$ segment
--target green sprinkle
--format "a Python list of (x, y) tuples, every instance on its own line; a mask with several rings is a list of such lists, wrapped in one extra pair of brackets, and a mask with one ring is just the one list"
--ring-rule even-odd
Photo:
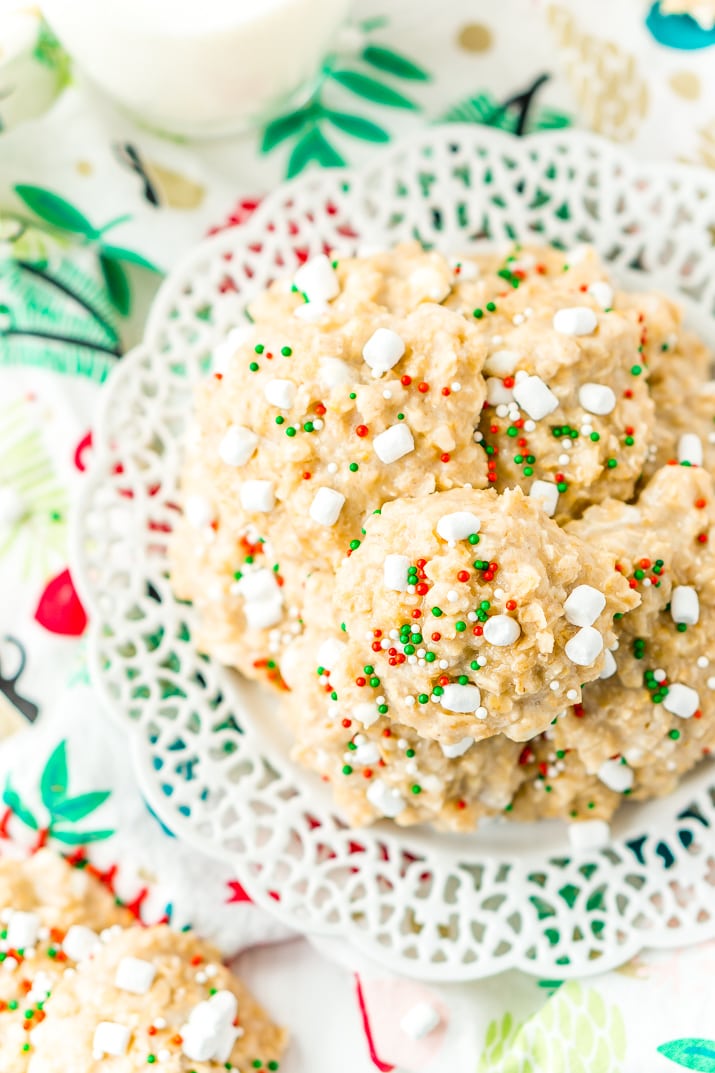
[(420, 794), (422, 789), (418, 784), (414, 784), (411, 788), (411, 792), (416, 795)]
[(285, 346), (281, 348), (281, 354), (286, 357), (291, 356), (293, 352), (291, 346)]
[(425, 656), (425, 660), (426, 662), (431, 663), (435, 661), (436, 657), (435, 653), (431, 652), (427, 652)]
[(400, 420), (404, 420), (405, 416), (404, 413), (398, 413), (397, 415), (397, 419)]
[(353, 769), (351, 765), (347, 764), (345, 764), (342, 768), (342, 773), (346, 776), (350, 775), (352, 773)]
[(672, 729), (674, 730), (669, 731), (669, 737), (673, 740), (678, 740), (682, 734), (676, 729)]
[(594, 431), (590, 435), (590, 439), (594, 442), (598, 442), (600, 439), (600, 435), (599, 433)]
[(567, 491), (569, 486), (566, 482), (557, 482), (557, 489), (561, 494)]
[(383, 715), (387, 713), (388, 711), (388, 706), (385, 704), (380, 704), (377, 709), (379, 713)]
[(606, 464), (609, 469), (613, 469), (617, 467), (618, 463), (616, 459), (615, 458), (611, 458), (609, 459), (608, 459)]
[(254, 361), (249, 364), (249, 367), (250, 371), (254, 372), (258, 371), (259, 367), (258, 363)]
[(676, 627), (677, 631), (681, 633), (683, 633), (687, 631), (687, 624), (685, 623), (678, 623)]
[(465, 621), (457, 621), (455, 624), (456, 631), (461, 633), (465, 631), (467, 627)]
[(484, 311), (480, 308), (475, 308), (473, 311), (473, 316), (477, 319), (481, 319), (484, 315)]
[(8, 1003), (8, 1008), (13, 1011), (17, 1009), (19, 1004), (18, 1004), (17, 1000), (12, 999)]
[(518, 431), (519, 431), (516, 427), (512, 426), (510, 426), (507, 430), (507, 435), (511, 437), (515, 437), (518, 435)]
[(529, 477), (533, 475), (533, 468), (530, 466), (525, 466), (523, 472), (525, 476)]
[(669, 345), (666, 341), (666, 343), (661, 344), (661, 351), (665, 352), (669, 349)]
[(415, 750), (411, 748), (408, 748), (405, 753), (406, 757), (409, 758), (413, 758), (416, 754), (415, 755)]
[(260, 354), (264, 352), (265, 348), (263, 344), (258, 344), (254, 346), (255, 353)]
[(405, 644), (404, 649), (404, 653), (408, 655), (414, 654), (415, 650), (415, 646), (411, 644)]
[(303, 430), (310, 433), (314, 431), (314, 425), (312, 421), (306, 421), (303, 426)]
[(474, 534), (470, 534), (468, 538), (469, 544), (473, 546), (479, 544), (480, 540), (480, 536), (476, 533), (472, 533)]
[(355, 400), (357, 396), (356, 397), (356, 393), (352, 392), (351, 392), (349, 396), (349, 397), (351, 400)]
[(371, 665), (366, 665), (363, 667), (363, 671), (365, 675), (372, 675), (374, 672), (374, 667)]
[(293, 438), (291, 437), (295, 437), (297, 431), (294, 427), (290, 426), (285, 430), (287, 436)]
[(275, 423), (280, 426), (280, 425), (284, 424), (285, 420), (285, 418), (284, 417), (279, 415), (275, 419)]
[(470, 668), (474, 670), (480, 670), (479, 665), (476, 660), (472, 660), (470, 664)]
[(497, 307), (496, 308), (496, 304), (492, 301), (486, 303), (486, 307), (487, 311), (491, 312), (495, 312)]
[(146, 1060), (148, 1064), (154, 1064), (157, 1060), (155, 1055), (153, 1054), (149, 1054)]
[(634, 364), (631, 368), (630, 372), (633, 376), (637, 376), (641, 375), (642, 371), (642, 366), (638, 365), (639, 364)]
[(523, 456), (524, 455), (518, 454), (513, 457), (513, 461), (518, 465), (522, 464), (523, 460), (524, 462)]
[(353, 462), (349, 464), (349, 470), (354, 473), (358, 471), (359, 470), (359, 466), (357, 463)]
[[(267, 1063), (267, 1068), (272, 1071), (275, 1071), (279, 1069), (279, 1064), (276, 1060), (272, 1060)], [(334, 268), (337, 264), (337, 261), (334, 266)]]
[(350, 541), (349, 546), (351, 550), (357, 550), (357, 548), (359, 548), (361, 543), (360, 540), (354, 539)]
[(635, 442), (634, 437), (629, 435), (625, 437), (624, 442), (625, 446), (633, 446)]
[(380, 678), (376, 676), (372, 676), (369, 680), (369, 683), (372, 688), (377, 688), (380, 684)]
[(426, 694), (423, 693), (419, 694), (417, 699), (420, 704), (426, 704), (429, 700), (429, 696)]
[(432, 610), (432, 614), (433, 616), (438, 618), (442, 616), (443, 614), (442, 610), (438, 607), (433, 607)]

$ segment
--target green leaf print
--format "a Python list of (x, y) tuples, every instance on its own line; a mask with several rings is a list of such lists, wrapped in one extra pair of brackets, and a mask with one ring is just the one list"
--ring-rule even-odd
[(60, 830), (53, 828), (51, 833), (53, 838), (57, 841), (67, 845), (79, 846), (94, 842), (108, 839), (114, 835), (114, 830), (110, 829), (95, 830), (86, 832), (78, 831), (70, 831)]
[(312, 109), (308, 107), (282, 116), (268, 124), (264, 131), (263, 140), (261, 146), (261, 152), (268, 153), (276, 146), (302, 129), (311, 119)]
[(68, 770), (66, 752), (66, 741), (62, 740), (56, 747), (45, 764), (40, 781), (40, 791), (42, 802), (50, 813), (54, 812), (56, 804), (65, 798), (67, 794), (68, 778)]
[(137, 252), (119, 246), (102, 244), (101, 249), (102, 256), (110, 260), (138, 266), (159, 275), (163, 274), (161, 270), (157, 266)]
[(54, 805), (53, 814), (63, 820), (74, 822), (81, 820), (97, 809), (100, 805), (110, 797), (110, 791), (97, 791), (81, 794), (71, 798), (66, 798)]
[(295, 146), (289, 159), (287, 174), (288, 179), (295, 176), (311, 161), (315, 161), (324, 167), (335, 167), (343, 166), (345, 162), (342, 156), (328, 141), (319, 129), (315, 127), (302, 137)]
[(325, 110), (325, 118), (337, 128), (350, 136), (374, 143), (386, 142), (390, 140), (390, 136), (388, 132), (377, 124), (363, 117), (341, 112)]
[(86, 216), (75, 207), (59, 195), (41, 187), (24, 184), (17, 184), (14, 189), (17, 195), (36, 215), (54, 227), (77, 234), (81, 234), (88, 238), (94, 238), (98, 233)]
[(110, 300), (119, 313), (124, 316), (128, 315), (131, 308), (131, 294), (129, 282), (126, 273), (119, 262), (106, 255), (106, 251), (103, 250), (99, 258), (100, 266)]
[(386, 106), (411, 110), (418, 110), (419, 106), (413, 101), (387, 84), (372, 77), (346, 68), (330, 71), (330, 77), (351, 92), (369, 101)]
[(32, 813), (23, 803), (19, 795), (12, 787), (8, 776), (3, 792), (2, 797), (3, 803), (28, 827), (32, 830), (36, 831), (40, 828), (38, 822)]
[(362, 59), (381, 71), (403, 79), (421, 81), (430, 81), (429, 73), (407, 58), (386, 47), (377, 45), (369, 45), (362, 51)]
[(658, 1052), (675, 1063), (687, 1069), (698, 1071), (698, 1073), (715, 1073), (715, 1040), (709, 1040), (697, 1038), (684, 1038), (671, 1041), (662, 1045), (657, 1048)]

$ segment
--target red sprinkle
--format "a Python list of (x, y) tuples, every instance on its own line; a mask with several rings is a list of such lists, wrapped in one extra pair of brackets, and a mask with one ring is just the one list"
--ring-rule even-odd
[(697, 540), (699, 543), (704, 544), (708, 542), (708, 534), (704, 532), (697, 535)]
[(442, 395), (445, 396), (450, 396), (451, 394), (451, 389), (448, 387), (444, 387), (442, 390)]
[(512, 599), (506, 601), (506, 606), (505, 604), (507, 610), (511, 611), (515, 610), (517, 606), (517, 602)]
[(342, 721), (342, 726), (345, 728), (349, 728), (351, 725), (351, 720), (345, 717)]
[(706, 506), (706, 501), (704, 498), (700, 498), (694, 501), (694, 506), (698, 509), (704, 509)]
[(461, 582), (466, 582), (469, 580), (470, 576), (469, 572), (465, 570), (460, 570), (457, 575), (457, 579)]
[(303, 473), (303, 479), (306, 480), (311, 479), (311, 475), (312, 476), (310, 472), (307, 471)]
[(326, 413), (326, 409), (325, 405), (321, 403), (317, 403), (315, 406), (315, 411), (318, 416), (322, 416)]
[(387, 738), (391, 737), (391, 729), (389, 728), (385, 728), (382, 732), (383, 736)]
[(422, 614), (421, 610), (417, 609), (413, 609), (412, 613), (411, 611), (411, 616), (416, 619), (417, 619), (421, 618)]
[(429, 384), (425, 382), (420, 382), (418, 385), (418, 391), (424, 394), (429, 391)]
[(440, 632), (435, 632), (431, 635), (431, 639), (436, 642), (440, 641), (442, 636)]
[(441, 462), (443, 463), (447, 463), (450, 461), (451, 457), (449, 453), (443, 453), (440, 457)]
[(365, 425), (361, 424), (356, 427), (355, 431), (358, 436), (362, 438), (366, 437), (369, 433), (369, 428)]
[(411, 385), (413, 379), (408, 375), (403, 375), (401, 378), (401, 384), (406, 387)]

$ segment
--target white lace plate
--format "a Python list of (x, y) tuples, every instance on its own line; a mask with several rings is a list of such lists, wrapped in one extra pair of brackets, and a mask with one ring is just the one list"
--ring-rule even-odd
[(483, 127), (455, 125), (427, 130), (418, 139), (383, 153), (364, 172), (317, 171), (270, 194), (248, 224), (206, 240), (167, 279), (154, 305), (143, 344), (121, 361), (105, 390), (94, 434), (95, 458), (77, 515), (73, 541), (75, 578), (90, 612), (89, 655), (92, 674), (108, 707), (131, 734), (138, 777), (149, 803), (172, 831), (197, 847), (228, 859), (253, 899), (299, 930), (342, 936), (398, 972), (446, 981), (482, 977), (513, 967), (556, 980), (597, 972), (624, 962), (642, 947), (678, 945), (715, 937), (715, 768), (705, 763), (670, 798), (620, 810), (609, 848), (573, 857), (564, 824), (491, 824), (471, 836), (450, 836), (383, 823), (368, 830), (350, 831), (336, 813), (324, 785), (288, 760), (289, 741), (273, 710), (272, 696), (198, 654), (191, 642), (192, 609), (174, 600), (166, 572), (167, 535), (176, 516), (177, 480), (192, 387), (215, 344), (242, 319), (245, 305), (278, 274), (291, 274), (301, 253), (418, 238), (445, 251), (461, 252), (479, 240), (531, 239), (571, 246), (588, 240), (610, 262), (615, 278), (645, 288), (657, 285), (685, 300), (692, 325), (715, 340), (715, 174), (693, 169), (639, 163), (595, 136), (559, 131), (519, 140)]

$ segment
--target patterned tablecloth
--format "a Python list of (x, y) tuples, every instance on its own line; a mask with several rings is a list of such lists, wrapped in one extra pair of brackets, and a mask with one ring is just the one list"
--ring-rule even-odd
[[(638, 958), (617, 972), (566, 985), (510, 973), (486, 983), (432, 987), (394, 978), (336, 945), (298, 940), (250, 904), (236, 876), (180, 846), (148, 810), (134, 787), (126, 742), (103, 714), (87, 677), (82, 642), (87, 620), (67, 570), (67, 514), (91, 455), (91, 418), (101, 386), (128, 346), (136, 341), (160, 275), (208, 231), (242, 225), (266, 190), (304, 168), (359, 162), (425, 122), (457, 119), (497, 125), (518, 134), (568, 124), (590, 127), (648, 157), (675, 158), (715, 167), (715, 36), (708, 3), (691, 4), (699, 20), (641, 0), (499, 0), (451, 0), (446, 4), (397, 0), (357, 1), (354, 19), (312, 100), (311, 118), (293, 112), (245, 139), (195, 145), (165, 140), (142, 129), (71, 76), (67, 60), (33, 9), (5, 0), (0, 10), (0, 503), (0, 845), (29, 848), (47, 842), (63, 852), (89, 857), (142, 919), (190, 923), (219, 942), (275, 1016), (289, 1026), (294, 1042), (284, 1065), (285, 1073), (382, 1070), (631, 1073), (664, 1073), (676, 1067), (715, 1072), (715, 945)], [(440, 1012), (440, 1027), (416, 1041), (399, 1026), (403, 1015), (423, 1000)]]

